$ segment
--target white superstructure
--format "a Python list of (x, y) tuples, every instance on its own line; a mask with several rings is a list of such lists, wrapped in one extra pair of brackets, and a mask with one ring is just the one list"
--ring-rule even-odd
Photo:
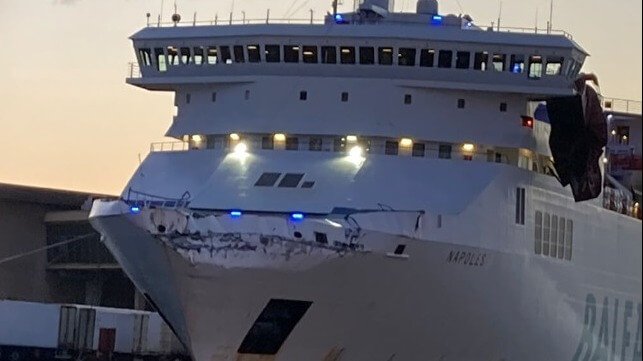
[(132, 36), (140, 70), (126, 80), (144, 89), (175, 92), (176, 114), (167, 134), (177, 142), (155, 144), (124, 190), (121, 201), (97, 201), (90, 219), (128, 275), (158, 309), (198, 361), (247, 360), (308, 361), (508, 360), (582, 360), (594, 357), (625, 360), (641, 360), (641, 220), (605, 209), (600, 198), (576, 203), (569, 188), (559, 184), (549, 143), (550, 125), (532, 117), (539, 102), (577, 94), (573, 85), (587, 54), (567, 33), (520, 33), (476, 26), (468, 16), (439, 15), (435, 1), (420, 0), (417, 14), (392, 13), (387, 0), (364, 1), (354, 13), (328, 14), (323, 24), (257, 24), (147, 27)]

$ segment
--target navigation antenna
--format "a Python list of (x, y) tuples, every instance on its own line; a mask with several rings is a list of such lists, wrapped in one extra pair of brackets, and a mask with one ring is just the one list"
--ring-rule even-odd
[(333, 0), (332, 4), (333, 12), (333, 16), (334, 18), (337, 14), (338, 10), (338, 0)]
[(550, 11), (548, 24), (547, 29), (547, 33), (550, 34), (552, 30), (553, 24), (553, 11), (554, 1), (552, 0), (550, 2)]
[(502, 14), (502, 5), (503, 5), (502, 1), (500, 1), (499, 10), (498, 20), (497, 25), (497, 30), (500, 31), (501, 18)]

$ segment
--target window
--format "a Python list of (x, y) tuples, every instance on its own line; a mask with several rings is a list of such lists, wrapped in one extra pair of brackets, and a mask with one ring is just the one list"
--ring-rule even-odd
[(404, 99), (404, 104), (411, 104), (412, 102), (412, 95), (410, 94), (405, 94)]
[(493, 70), (498, 72), (502, 72), (505, 71), (506, 58), (506, 54), (494, 54), (492, 60)]
[(323, 142), (321, 137), (312, 137), (310, 138), (309, 139), (309, 150), (312, 151), (321, 151)]
[(458, 99), (457, 103), (457, 107), (458, 109), (462, 109), (465, 108), (465, 100), (463, 99)]
[(452, 147), (451, 145), (446, 144), (442, 144), (440, 145), (439, 146), (439, 152), (438, 157), (442, 159), (451, 159)]
[(420, 64), (418, 64), (422, 67), (432, 67), (434, 66), (435, 56), (435, 50), (433, 49), (421, 49), (420, 56)]
[(280, 50), (280, 46), (278, 45), (265, 45), (265, 56), (266, 62), (271, 63), (279, 63), (281, 60)]
[(381, 65), (392, 65), (393, 63), (393, 48), (389, 47), (380, 47), (378, 50), (378, 63)]
[(190, 104), (191, 100), (191, 94), (189, 93), (187, 93), (185, 97), (185, 102), (186, 104)]
[(501, 102), (499, 108), (500, 112), (507, 112), (507, 103), (505, 102)]
[(495, 162), (498, 163), (502, 163), (502, 154), (498, 152), (496, 152), (495, 155)]
[(164, 52), (162, 48), (155, 48), (154, 50), (156, 58), (156, 67), (158, 71), (165, 72), (167, 69), (166, 58)]
[(535, 242), (534, 249), (536, 254), (541, 254), (542, 252), (542, 220), (543, 222), (542, 216), (542, 212), (540, 211), (536, 211), (535, 216)]
[(425, 155), (425, 144), (423, 143), (413, 143), (412, 150), (412, 156), (415, 157), (424, 157)]
[(304, 181), (301, 186), (301, 188), (305, 188), (310, 189), (308, 188), (313, 188), (313, 187), (315, 183), (314, 181)]
[(249, 90), (245, 90), (244, 97), (245, 100), (249, 100), (250, 96), (250, 92)]
[(550, 215), (547, 213), (544, 214), (543, 225), (542, 249), (542, 254), (545, 255), (549, 255), (550, 243)]
[(456, 54), (456, 68), (461, 69), (468, 69), (470, 66), (470, 52), (458, 51)]
[(355, 64), (355, 48), (353, 47), (341, 47), (340, 50), (340, 60), (342, 64)]
[(186, 47), (182, 47), (180, 48), (181, 58), (181, 63), (184, 64), (189, 64), (191, 61), (191, 57), (190, 48)]
[(254, 185), (255, 186), (269, 187), (273, 187), (281, 175), (281, 173), (277, 173), (267, 172), (261, 175)]
[(452, 62), (453, 52), (448, 50), (441, 50), (439, 51), (438, 60), (438, 67), (443, 68), (451, 68), (452, 64), (451, 65)]
[(260, 54), (260, 46), (258, 45), (248, 45), (247, 48), (248, 57), (248, 61), (251, 63), (257, 63), (261, 61)]
[(511, 59), (510, 70), (513, 73), (523, 73), (524, 71), (525, 64), (523, 55), (511, 55)]
[(558, 234), (558, 248), (557, 255), (559, 259), (563, 259), (564, 258), (564, 254), (566, 230), (566, 220), (564, 217), (560, 217), (559, 221)]
[(299, 46), (295, 46), (292, 45), (288, 46), (284, 46), (284, 62), (289, 63), (298, 63), (299, 61)]
[(472, 161), (473, 159), (473, 155), (471, 154), (467, 154), (463, 155), (463, 160), (468, 161)]
[(349, 96), (348, 92), (342, 92), (341, 95), (341, 101), (343, 102), (347, 102), (349, 97)]
[(306, 63), (318, 63), (318, 51), (316, 46), (303, 46), (303, 62)]
[(337, 59), (336, 48), (332, 46), (322, 46), (321, 49), (321, 54), (322, 58), (321, 61), (322, 63), (331, 64), (335, 64), (337, 63)]
[(217, 98), (217, 94), (216, 92), (212, 92), (211, 96), (211, 100), (212, 102), (216, 102)]
[(230, 64), (232, 63), (232, 59), (230, 50), (229, 46), (221, 46), (220, 48), (220, 52), (221, 62), (225, 64)]
[(487, 52), (476, 52), (474, 56), (474, 69), (477, 70), (485, 71), (487, 70), (487, 66), (489, 55)]
[(561, 73), (562, 66), (564, 59), (563, 57), (547, 57), (547, 63), (545, 73), (547, 75), (560, 75)]
[(169, 46), (167, 49), (168, 65), (179, 65), (179, 58), (177, 49), (175, 47)]
[(361, 47), (359, 48), (360, 64), (366, 65), (370, 65), (375, 64), (375, 59), (374, 48), (372, 47)]
[(299, 99), (302, 101), (308, 100), (307, 99), (307, 92), (305, 91), (300, 91)]
[(399, 145), (397, 141), (386, 141), (385, 144), (385, 154), (390, 155), (398, 155)]
[(525, 224), (525, 188), (519, 187), (516, 190), (516, 205), (515, 220), (516, 224), (523, 225)]
[(287, 137), (286, 140), (286, 150), (298, 150), (299, 145), (298, 138), (296, 137)]
[(262, 149), (274, 149), (274, 137), (272, 136), (263, 136), (262, 139)]
[(403, 66), (415, 66), (416, 49), (414, 48), (399, 48), (398, 53), (398, 65)]
[(333, 139), (333, 151), (336, 152), (344, 151), (345, 149), (345, 138), (342, 138), (338, 137)]
[(567, 260), (571, 260), (572, 256), (573, 238), (573, 222), (570, 218), (566, 220), (565, 239), (565, 259)]
[(235, 62), (238, 63), (244, 63), (245, 61), (244, 49), (243, 46), (240, 46), (238, 45), (233, 47), (234, 57)]
[(550, 232), (551, 230), (550, 241), (550, 246), (549, 250), (550, 250), (549, 254), (552, 258), (557, 256), (558, 231), (558, 216), (556, 215), (552, 215), (551, 218), (551, 227)]
[(151, 64), (151, 49), (149, 48), (141, 48), (143, 49), (139, 49), (139, 51), (140, 63), (144, 66), (150, 66)]
[(280, 182), (279, 181), (278, 187), (293, 188), (297, 187), (298, 185), (301, 181), (304, 176), (304, 174), (294, 173), (286, 173)]
[(534, 79), (538, 79), (542, 77), (543, 64), (542, 63), (542, 57), (537, 55), (533, 55), (535, 56), (530, 56), (529, 61), (529, 75), (528, 73), (529, 78)]
[(202, 47), (195, 47), (193, 48), (194, 54), (194, 64), (198, 65), (202, 65), (204, 62), (204, 48)]
[(207, 52), (207, 63), (211, 65), (216, 64), (218, 61), (218, 54), (217, 47), (215, 46), (209, 46)]

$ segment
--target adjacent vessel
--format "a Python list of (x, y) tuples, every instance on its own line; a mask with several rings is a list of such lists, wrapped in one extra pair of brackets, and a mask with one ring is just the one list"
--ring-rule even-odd
[(127, 274), (163, 316), (197, 361), (250, 360), (306, 361), (519, 360), (641, 360), (641, 222), (636, 195), (613, 176), (602, 186), (603, 150), (608, 132), (596, 94), (579, 73), (587, 54), (566, 32), (478, 27), (468, 15), (440, 15), (436, 1), (419, 0), (416, 13), (395, 13), (388, 0), (365, 0), (351, 13), (329, 13), (322, 24), (294, 24), (270, 20), (181, 25), (179, 15), (170, 26), (148, 26), (132, 36), (138, 64), (126, 82), (145, 89), (175, 93), (176, 114), (166, 135), (177, 141), (155, 144), (118, 199), (95, 201), (90, 220)]

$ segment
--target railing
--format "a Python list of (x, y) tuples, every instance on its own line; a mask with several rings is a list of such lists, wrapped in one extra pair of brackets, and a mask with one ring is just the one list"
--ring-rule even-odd
[(128, 78), (141, 78), (142, 76), (139, 64), (136, 62), (129, 62), (127, 72)]
[[(156, 22), (150, 22), (148, 17), (147, 27), (170, 27), (201, 26), (232, 25), (247, 25), (270, 24), (294, 24), (321, 25), (325, 23), (325, 18), (315, 18), (311, 9), (310, 18), (300, 18), (294, 19), (290, 18), (274, 19), (270, 18), (270, 12), (269, 9), (265, 18), (260, 18), (246, 19), (244, 15), (241, 19), (233, 17), (233, 14), (226, 18), (221, 18), (217, 16), (212, 20), (205, 20), (196, 21), (196, 12), (191, 22), (161, 22), (159, 18)], [(521, 27), (495, 26), (492, 24), (487, 26), (474, 24), (474, 27), (464, 29), (483, 31), (488, 30), (501, 32), (524, 33), (529, 33), (547, 35), (562, 35), (570, 39), (573, 38), (571, 34), (563, 30), (532, 27)], [(413, 22), (395, 21), (387, 20), (386, 23), (411, 24), (418, 24), (418, 22)], [(369, 22), (363, 22), (352, 21), (350, 25), (372, 24)], [(438, 26), (452, 26), (454, 25), (442, 24)]]
[(173, 208), (181, 208), (186, 207), (189, 205), (191, 198), (191, 194), (186, 190), (180, 198), (174, 198), (156, 195), (135, 190), (130, 187), (122, 200), (131, 206), (150, 208), (162, 207)]
[(606, 187), (605, 186), (603, 194), (603, 207), (612, 211), (632, 217), (642, 219), (642, 211), (639, 202), (633, 200), (631, 196), (617, 189)]
[(159, 142), (151, 143), (150, 148), (150, 152), (162, 152), (179, 151), (183, 151), (188, 150), (189, 146), (188, 142), (180, 141), (174, 141), (170, 142)]
[(627, 113), (634, 114), (642, 114), (642, 101), (637, 101), (624, 99), (614, 98), (602, 98), (602, 105), (605, 110), (608, 111)]

